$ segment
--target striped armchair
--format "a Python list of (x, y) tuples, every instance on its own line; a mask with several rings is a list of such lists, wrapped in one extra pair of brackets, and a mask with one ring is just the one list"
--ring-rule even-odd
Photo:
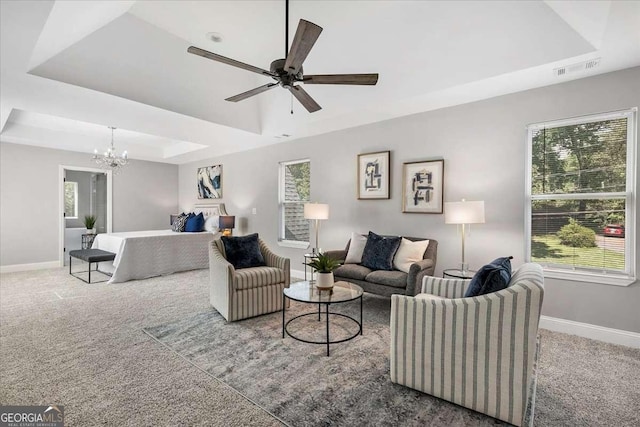
[(529, 263), (522, 266), (514, 273), (507, 289), (478, 297), (462, 298), (471, 280), (456, 280), (424, 277), (421, 293), (415, 297), (400, 295), (392, 295), (390, 372), (392, 381), (519, 426), (532, 424), (535, 398), (535, 368), (538, 346), (537, 333), (544, 291), (542, 268), (537, 264)]
[(282, 293), (284, 288), (289, 287), (290, 281), (290, 259), (279, 256), (270, 251), (264, 242), (259, 238), (260, 250), (265, 260), (266, 266), (236, 269), (226, 260), (224, 246), (220, 239), (215, 239), (209, 245), (210, 279), (210, 304), (228, 321), (234, 321), (282, 310)]

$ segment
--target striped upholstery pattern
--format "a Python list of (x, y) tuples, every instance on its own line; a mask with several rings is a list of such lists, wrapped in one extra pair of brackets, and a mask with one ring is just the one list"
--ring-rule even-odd
[[(544, 291), (542, 268), (537, 264), (525, 264), (513, 275), (508, 288), (494, 293), (470, 298), (461, 298), (469, 281), (425, 277), (422, 289), (447, 298), (442, 300), (422, 299), (401, 295), (392, 295), (390, 368), (392, 381), (421, 391), (519, 426), (526, 425), (527, 402), (533, 401), (535, 393), (533, 370), (537, 355), (537, 332)], [(533, 413), (527, 418), (532, 421)]]
[(234, 321), (282, 310), (282, 290), (290, 285), (290, 262), (288, 258), (281, 257), (271, 252), (263, 241), (259, 240), (260, 250), (265, 260), (266, 266), (236, 270), (226, 259), (224, 255), (224, 246), (219, 238), (210, 243), (209, 250), (210, 272), (210, 304), (228, 321)]
[(274, 267), (255, 267), (240, 269), (235, 271), (234, 284), (235, 289), (239, 290), (248, 289), (266, 286), (279, 283), (284, 283), (286, 274), (285, 274), (284, 270)]

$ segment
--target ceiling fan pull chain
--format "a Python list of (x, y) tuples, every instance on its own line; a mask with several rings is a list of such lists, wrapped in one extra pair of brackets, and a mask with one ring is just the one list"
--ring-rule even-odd
[(294, 113), (293, 110), (293, 94), (290, 95), (291, 109), (291, 115), (295, 114)]

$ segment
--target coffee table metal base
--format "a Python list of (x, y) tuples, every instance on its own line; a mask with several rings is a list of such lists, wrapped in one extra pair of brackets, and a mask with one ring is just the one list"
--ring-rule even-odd
[[(317, 344), (326, 345), (327, 355), (328, 357), (330, 354), (330, 344), (335, 344), (345, 342), (353, 339), (363, 333), (362, 322), (362, 312), (363, 308), (362, 303), (362, 295), (359, 296), (360, 304), (360, 319), (359, 321), (350, 316), (340, 313), (329, 312), (329, 305), (332, 303), (326, 303), (322, 302), (318, 303), (318, 312), (305, 313), (294, 317), (285, 322), (286, 307), (285, 302), (286, 297), (283, 293), (283, 321), (282, 338), (285, 339), (285, 334), (296, 340), (311, 344)], [(298, 337), (291, 333), (288, 329), (289, 324), (294, 320), (308, 316), (318, 316), (318, 321), (321, 321), (321, 304), (326, 306), (325, 312), (324, 312), (326, 320), (326, 340), (322, 341), (316, 341), (308, 340)], [(330, 316), (340, 316), (348, 319), (355, 323), (358, 327), (358, 331), (349, 337), (338, 340), (330, 340), (329, 322)]]

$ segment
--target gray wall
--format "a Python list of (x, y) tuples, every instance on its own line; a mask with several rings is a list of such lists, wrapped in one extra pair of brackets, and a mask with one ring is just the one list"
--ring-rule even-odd
[[(437, 275), (445, 268), (455, 267), (460, 258), (460, 239), (454, 226), (444, 224), (444, 215), (401, 214), (402, 162), (439, 158), (445, 158), (445, 200), (485, 200), (487, 223), (474, 226), (467, 242), (466, 255), (472, 267), (477, 267), (498, 256), (513, 255), (515, 267), (524, 262), (525, 248), (524, 229), (526, 124), (633, 107), (640, 105), (640, 67), (449, 108), (423, 113), (328, 134), (306, 138), (250, 151), (181, 165), (179, 173), (179, 194), (180, 210), (188, 210), (197, 200), (196, 167), (223, 164), (223, 200), (229, 213), (237, 216), (238, 234), (258, 232), (275, 251), (292, 259), (292, 269), (301, 270), (304, 251), (277, 246), (278, 206), (278, 161), (311, 158), (312, 200), (331, 204), (330, 219), (322, 224), (320, 246), (325, 249), (342, 248), (352, 231), (366, 232), (372, 230), (380, 233), (430, 237), (439, 240)], [(547, 279), (543, 314), (550, 316), (626, 330), (640, 332), (640, 318), (637, 314), (637, 305), (640, 300), (640, 285), (636, 283), (629, 287), (622, 287)], [(356, 154), (391, 149), (392, 167), (391, 199), (382, 201), (356, 201)], [(250, 214), (253, 207), (257, 208), (257, 215)], [(640, 256), (640, 249), (636, 248), (636, 257)]]
[[(87, 167), (94, 167), (89, 154), (6, 143), (2, 142), (0, 148), (0, 266), (55, 261), (59, 258), (59, 165)], [(169, 229), (169, 214), (177, 211), (178, 191), (178, 167), (174, 165), (142, 161), (132, 161), (128, 167), (113, 179), (113, 231)]]

